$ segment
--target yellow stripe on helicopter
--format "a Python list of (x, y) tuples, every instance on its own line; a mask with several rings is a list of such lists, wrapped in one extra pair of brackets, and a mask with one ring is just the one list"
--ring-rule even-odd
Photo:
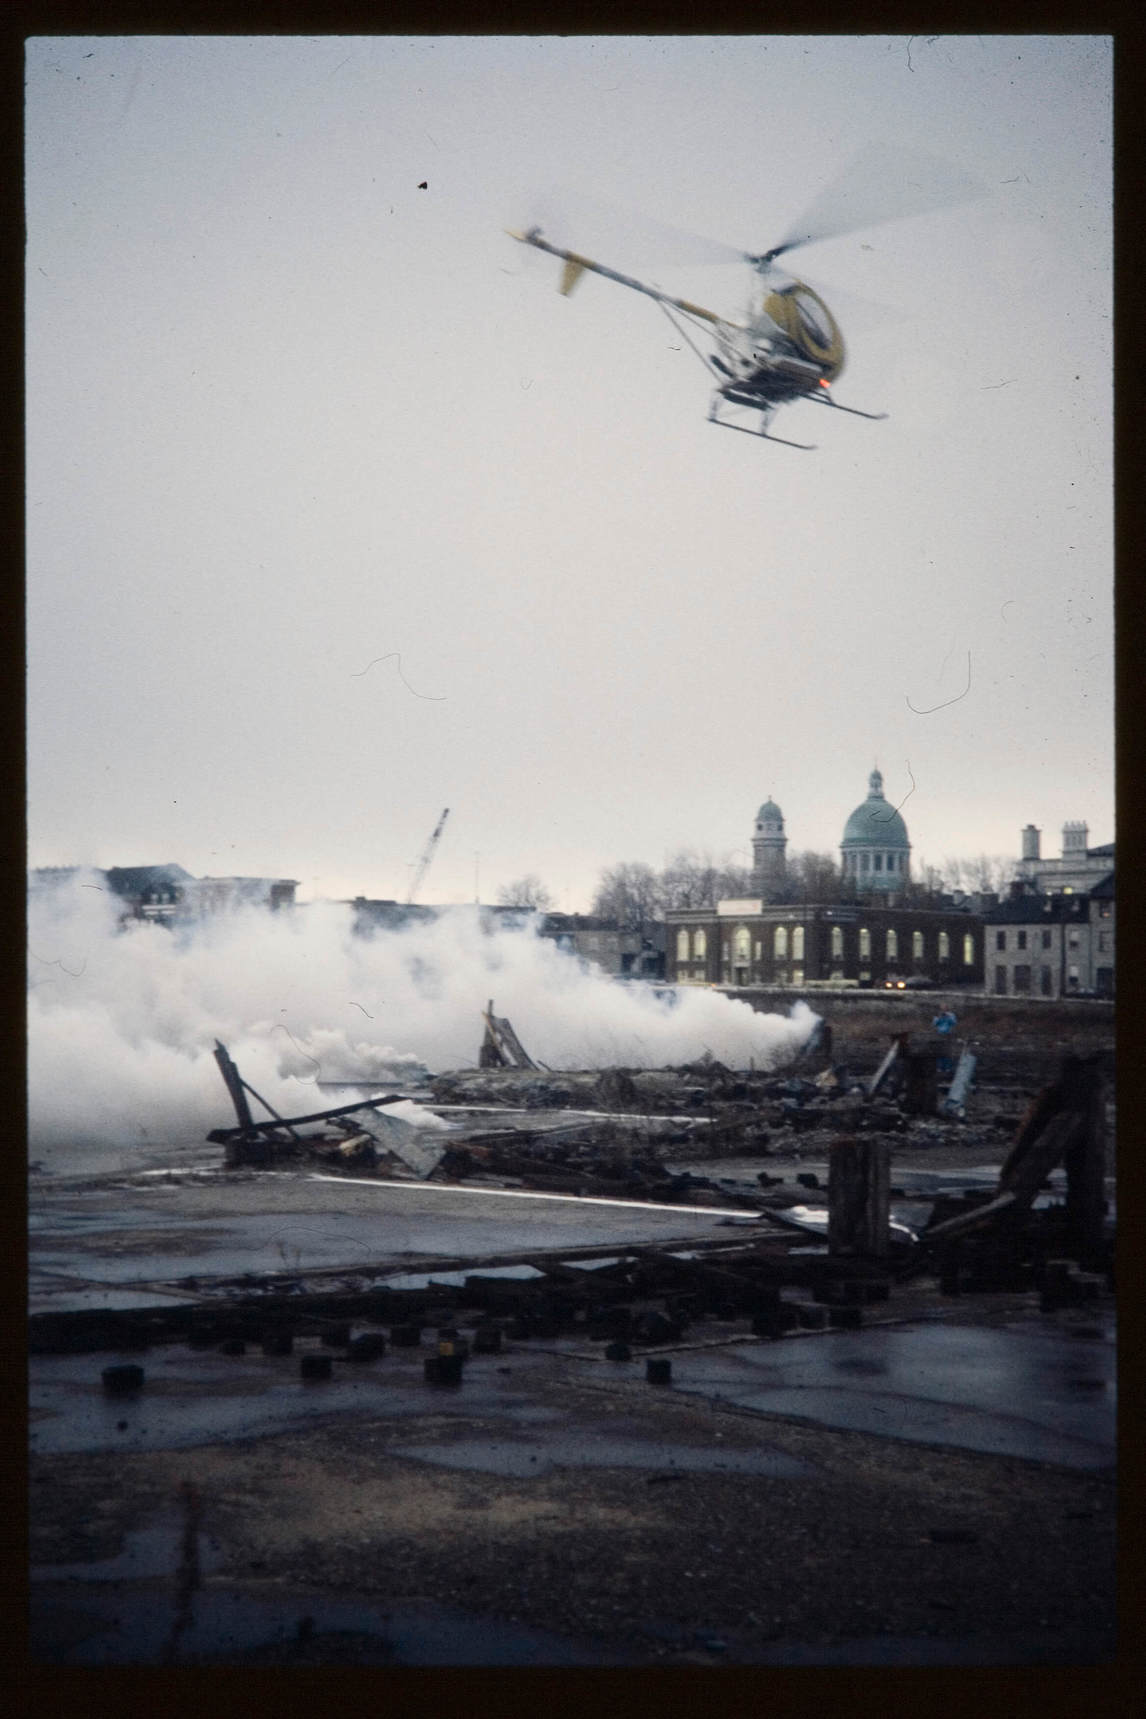
[(826, 304), (811, 288), (800, 281), (772, 291), (764, 299), (763, 310), (792, 341), (803, 355), (822, 366), (827, 380), (833, 379), (843, 367), (845, 350), (841, 332)]

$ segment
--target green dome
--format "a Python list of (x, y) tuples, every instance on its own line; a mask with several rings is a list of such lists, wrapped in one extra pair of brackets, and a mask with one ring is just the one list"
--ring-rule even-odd
[(782, 811), (770, 797), (761, 806), (757, 814), (757, 822), (772, 821), (782, 821)]
[(910, 845), (904, 821), (897, 810), (889, 805), (883, 794), (882, 777), (878, 770), (874, 770), (869, 779), (869, 793), (867, 799), (848, 817), (841, 844), (841, 848), (862, 847), (909, 850)]

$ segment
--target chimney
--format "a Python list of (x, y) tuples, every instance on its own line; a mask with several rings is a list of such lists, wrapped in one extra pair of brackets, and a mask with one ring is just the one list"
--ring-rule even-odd
[(1040, 857), (1040, 830), (1032, 824), (1028, 824), (1021, 833), (1022, 851), (1022, 859), (1038, 861)]
[(1065, 858), (1069, 856), (1085, 854), (1087, 845), (1088, 827), (1085, 821), (1069, 821), (1063, 824), (1062, 837), (1062, 856)]

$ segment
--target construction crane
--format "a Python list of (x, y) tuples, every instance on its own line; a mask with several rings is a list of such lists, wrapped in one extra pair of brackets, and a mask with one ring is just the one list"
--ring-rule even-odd
[(412, 879), (406, 905), (412, 904), (428, 870), (449, 813), (448, 806), (443, 811), (419, 859)]

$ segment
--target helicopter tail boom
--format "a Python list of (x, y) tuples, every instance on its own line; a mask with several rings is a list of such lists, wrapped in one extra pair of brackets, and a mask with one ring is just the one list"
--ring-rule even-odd
[(560, 259), (565, 263), (559, 290), (567, 297), (585, 271), (593, 272), (643, 294), (662, 304), (671, 305), (686, 314), (700, 318), (716, 326), (727, 326), (727, 319), (693, 303), (672, 296), (648, 284), (622, 274), (583, 256), (551, 244), (543, 238), (537, 228), (524, 232), (506, 229), (509, 236)]

